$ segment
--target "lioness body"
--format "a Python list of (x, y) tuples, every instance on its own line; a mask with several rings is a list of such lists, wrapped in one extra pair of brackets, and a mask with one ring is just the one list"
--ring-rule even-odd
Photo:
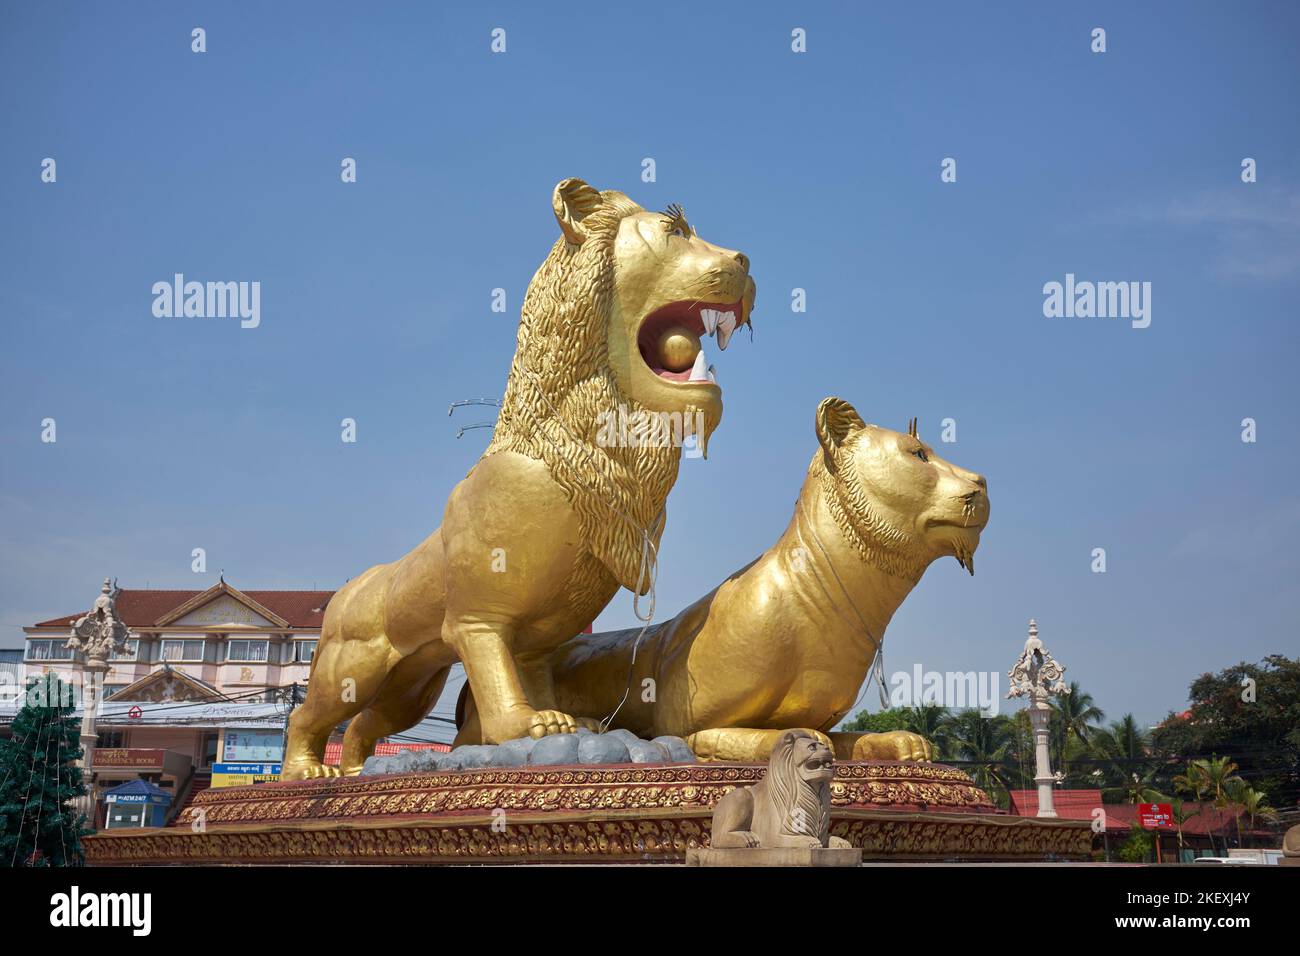
[[(282, 777), (289, 779), (357, 772), (379, 738), (407, 729), (424, 717), (439, 695), (451, 664), (462, 661), (479, 707), (473, 732), (475, 743), (572, 731), (595, 720), (557, 709), (551, 692), (549, 657), (557, 645), (589, 623), (622, 585), (643, 594), (651, 583), (645, 555), (653, 555), (663, 528), (665, 500), (677, 476), (681, 444), (601, 441), (602, 414), (670, 415), (703, 446), (721, 416), (721, 395), (699, 340), (714, 332), (723, 348), (736, 326), (747, 323), (755, 292), (745, 255), (700, 240), (676, 206), (663, 214), (648, 213), (619, 192), (598, 192), (574, 178), (557, 185), (551, 203), (563, 235), (534, 276), (525, 298), (515, 354), (492, 441), (475, 468), (452, 491), (439, 528), (397, 562), (373, 567), (340, 589), (327, 608), (305, 702), (291, 716)], [(323, 748), (333, 728), (349, 720), (339, 767), (323, 765)]]
[[(812, 462), (789, 526), (773, 547), (674, 618), (649, 628), (633, 653), (639, 629), (578, 636), (559, 647), (552, 659), (556, 704), (589, 713), (612, 713), (631, 679), (631, 691), (613, 723), (645, 737), (682, 735), (702, 759), (762, 761), (785, 729), (804, 726), (824, 734), (850, 712), (890, 620), (930, 562), (943, 555), (956, 555), (969, 566), (989, 509), (984, 478), (940, 459), (915, 437), (864, 424), (848, 404), (829, 398), (818, 410), (818, 432), (823, 446)], [(825, 738), (841, 759), (929, 759), (928, 743), (913, 733), (835, 734)]]

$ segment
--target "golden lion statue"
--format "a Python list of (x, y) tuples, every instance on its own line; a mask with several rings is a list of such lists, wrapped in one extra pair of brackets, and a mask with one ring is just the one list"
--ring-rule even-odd
[(827, 847), (850, 848), (849, 841), (829, 835), (833, 757), (830, 749), (820, 737), (805, 730), (784, 731), (771, 753), (767, 773), (763, 780), (753, 786), (735, 788), (724, 795), (713, 809), (710, 844), (714, 848), (749, 847)]
[(865, 423), (848, 401), (827, 397), (816, 410), (816, 432), (820, 446), (811, 463), (790, 524), (773, 547), (674, 618), (649, 628), (636, 648), (637, 629), (577, 636), (556, 650), (551, 662), (557, 706), (580, 713), (611, 713), (630, 684), (631, 691), (613, 723), (645, 737), (683, 736), (702, 760), (762, 762), (787, 728), (814, 728), (840, 759), (929, 760), (932, 751), (924, 737), (901, 731), (880, 734), (826, 733), (849, 712), (867, 675), (891, 617), (933, 560), (951, 554), (973, 574), (973, 556), (990, 511), (985, 478), (945, 461), (917, 437), (914, 423), (905, 434)]
[[(562, 234), (532, 279), (524, 300), (515, 353), (492, 440), (476, 467), (452, 490), (440, 526), (403, 559), (369, 569), (336, 592), (327, 608), (305, 702), (291, 716), (282, 777), (292, 779), (357, 773), (379, 738), (407, 729), (425, 716), (440, 693), (452, 663), (462, 660), (479, 709), (473, 733), (483, 743), (572, 731), (581, 724), (597, 726), (591, 715), (558, 709), (551, 689), (549, 655), (560, 643), (585, 627), (622, 586), (644, 595), (665, 518), (665, 500), (677, 476), (682, 442), (663, 439), (668, 418), (680, 439), (692, 434), (703, 450), (722, 413), (721, 393), (700, 342), (712, 334), (723, 349), (734, 331), (748, 322), (756, 293), (746, 256), (698, 238), (676, 205), (664, 213), (648, 212), (617, 191), (600, 192), (579, 179), (566, 179), (555, 187), (552, 206)], [(330, 731), (349, 719), (339, 768), (323, 765), (322, 754)], [(608, 428), (611, 415), (634, 422), (631, 430)]]

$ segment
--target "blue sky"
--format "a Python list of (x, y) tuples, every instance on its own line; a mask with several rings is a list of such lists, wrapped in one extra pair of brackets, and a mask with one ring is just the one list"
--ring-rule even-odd
[[(0, 365), (0, 645), (17, 646), (21, 625), (87, 607), (107, 573), (129, 587), (204, 587), (225, 575), (240, 588), (327, 588), (408, 550), (437, 523), (448, 492), (482, 452), (488, 431), (454, 432), (483, 414), (445, 412), (452, 400), (501, 394), (524, 287), (557, 234), (548, 199), (557, 180), (576, 175), (656, 209), (678, 201), (705, 238), (747, 252), (758, 287), (754, 342), (742, 334), (718, 364), (727, 408), (706, 462), (687, 461), (670, 500), (658, 606), (671, 615), (773, 542), (786, 523), (813, 445), (812, 411), (827, 394), (849, 398), (868, 420), (899, 428), (913, 415), (944, 456), (988, 475), (993, 510), (971, 580), (950, 560), (933, 566), (887, 632), (886, 669), (1007, 671), (1034, 616), (1048, 645), (1111, 718), (1130, 711), (1148, 722), (1185, 705), (1187, 684), (1201, 672), (1300, 648), (1296, 297), (1300, 287), (1299, 13), (1294, 4), (657, 4), (615, 9), (603, 4), (6, 4), (0, 8), (0, 291), (5, 323)], [(262, 324), (153, 317), (151, 285), (179, 271), (194, 279), (260, 281)], [(1153, 322), (1044, 318), (1042, 285), (1070, 274), (1096, 281), (1150, 281)], [(598, 618), (598, 629), (632, 623), (626, 591)], [(192, 548), (207, 548), (209, 574), (190, 572)], [(942, 418), (957, 419), (957, 443), (938, 443)], [(341, 158), (357, 158), (358, 183), (340, 182)], [(339, 441), (341, 418), (358, 420), (357, 444)], [(509, 313), (490, 311), (492, 288), (507, 289)], [(507, 53), (488, 51), (492, 28), (506, 29)], [(1258, 183), (1241, 183), (1242, 158), (1258, 161)], [(190, 52), (193, 27), (206, 28), (208, 53)], [(792, 28), (807, 29), (807, 53), (790, 51)], [(807, 289), (807, 313), (790, 311), (792, 288)], [(1090, 52), (1092, 28), (1107, 29), (1107, 52)], [(939, 182), (944, 157), (957, 159), (957, 182)], [(40, 182), (43, 158), (57, 159), (57, 183)], [(1241, 442), (1242, 418), (1258, 421), (1258, 442)], [(45, 417), (57, 420), (57, 444), (40, 442)], [(1107, 549), (1107, 574), (1090, 571), (1095, 547)], [(655, 158), (657, 182), (641, 182), (642, 158)]]

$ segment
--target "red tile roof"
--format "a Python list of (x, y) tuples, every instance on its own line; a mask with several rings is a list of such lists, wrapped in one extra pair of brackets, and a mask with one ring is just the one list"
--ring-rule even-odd
[[(1057, 789), (1053, 791), (1053, 805), (1059, 818), (1066, 819), (1091, 821), (1093, 817), (1093, 810), (1102, 806), (1101, 790), (1091, 789), (1069, 790)], [(1038, 809), (1038, 795), (1036, 790), (1012, 790), (1010, 792), (1010, 813), (1023, 816), (1036, 816)]]
[[(1130, 804), (1103, 804), (1100, 790), (1091, 789), (1059, 790), (1053, 792), (1053, 804), (1059, 818), (1091, 821), (1093, 808), (1104, 808), (1107, 830), (1112, 832), (1121, 831), (1126, 832), (1138, 821), (1137, 806)], [(1216, 835), (1236, 831), (1235, 818), (1243, 812), (1238, 808), (1215, 808), (1212, 803), (1184, 801), (1184, 811), (1193, 815), (1182, 826), (1183, 835), (1205, 835), (1212, 832)], [(1038, 808), (1037, 790), (1012, 790), (1010, 813), (1023, 816), (1036, 816)], [(1247, 820), (1243, 819), (1241, 828), (1243, 833), (1251, 832)]]
[[(123, 588), (117, 598), (117, 608), (125, 623), (131, 628), (148, 628), (170, 612), (208, 590), (179, 590), (127, 589)], [(292, 627), (319, 628), (323, 622), (324, 608), (334, 591), (296, 590), (266, 591), (249, 590), (241, 592), (286, 620)], [(60, 627), (69, 626), (87, 611), (83, 610), (77, 613), (39, 622), (36, 627)]]

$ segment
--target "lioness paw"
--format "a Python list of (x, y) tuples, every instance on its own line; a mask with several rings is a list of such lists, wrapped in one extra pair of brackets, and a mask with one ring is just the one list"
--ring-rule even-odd
[(888, 732), (867, 734), (857, 740), (854, 746), (852, 760), (885, 760), (919, 762), (930, 762), (932, 755), (932, 748), (929, 742), (920, 735), (906, 731), (892, 731)]

